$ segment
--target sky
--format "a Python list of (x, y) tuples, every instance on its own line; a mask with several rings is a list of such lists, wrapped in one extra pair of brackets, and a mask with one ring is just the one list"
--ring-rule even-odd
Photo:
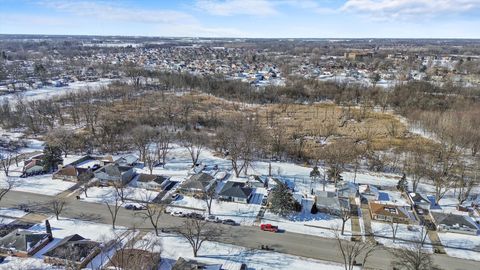
[(480, 38), (480, 0), (77, 0), (0, 0), (0, 34), (90, 35), (158, 36), (169, 37), (236, 37), (259, 38)]

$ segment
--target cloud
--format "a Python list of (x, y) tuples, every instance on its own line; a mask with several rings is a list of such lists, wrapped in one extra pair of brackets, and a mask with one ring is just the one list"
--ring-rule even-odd
[(480, 0), (348, 0), (340, 9), (341, 11), (348, 12), (353, 12), (366, 15), (378, 19), (403, 19), (424, 18), (445, 15), (460, 14), (474, 11), (480, 9)]
[(91, 17), (103, 20), (136, 22), (151, 23), (190, 23), (196, 20), (191, 15), (182, 12), (171, 10), (151, 10), (135, 8), (132, 7), (98, 1), (57, 1), (44, 1), (38, 2), (42, 5), (56, 10), (61, 12), (65, 12), (84, 17)]
[(215, 15), (222, 16), (241, 15), (264, 16), (276, 15), (280, 13), (279, 12), (273, 3), (269, 1), (265, 0), (197, 0), (195, 6), (199, 9), (210, 14)]

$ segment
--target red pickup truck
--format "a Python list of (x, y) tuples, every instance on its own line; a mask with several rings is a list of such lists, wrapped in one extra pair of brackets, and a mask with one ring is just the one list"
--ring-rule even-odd
[(266, 231), (273, 232), (277, 232), (278, 230), (278, 226), (274, 226), (270, 224), (261, 224), (260, 226), (261, 230)]

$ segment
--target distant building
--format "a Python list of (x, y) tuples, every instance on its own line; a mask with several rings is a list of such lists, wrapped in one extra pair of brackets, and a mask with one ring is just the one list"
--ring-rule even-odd
[(369, 59), (373, 58), (373, 52), (355, 51), (351, 52), (348, 52), (344, 53), (344, 57), (347, 59), (352, 60), (360, 60)]

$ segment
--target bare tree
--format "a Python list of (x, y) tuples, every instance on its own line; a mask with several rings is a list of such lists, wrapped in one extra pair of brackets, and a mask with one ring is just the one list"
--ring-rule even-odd
[(208, 189), (203, 192), (202, 191), (201, 197), (205, 202), (207, 206), (207, 210), (209, 215), (211, 215), (211, 211), (213, 202), (217, 197), (216, 189), (217, 185), (217, 184), (216, 180)]
[(15, 159), (14, 155), (12, 153), (8, 152), (9, 153), (0, 153), (0, 165), (7, 178), (9, 175), (9, 173), (10, 167)]
[(68, 153), (73, 150), (73, 146), (74, 132), (71, 130), (63, 128), (56, 128), (49, 131), (49, 132), (46, 137), (46, 141), (49, 145), (58, 147), (64, 154), (64, 157), (67, 157)]
[(145, 162), (147, 153), (148, 147), (153, 141), (156, 136), (156, 131), (153, 127), (146, 125), (140, 125), (134, 128), (133, 128), (130, 134), (132, 144), (133, 144), (139, 153), (139, 156), (142, 161)]
[(425, 154), (418, 148), (413, 151), (409, 152), (404, 160), (404, 167), (405, 173), (411, 178), (413, 192), (416, 192), (419, 185), (421, 181), (426, 175), (426, 165)]
[(113, 247), (113, 252), (104, 252), (107, 256), (106, 260), (109, 262), (106, 265), (108, 269), (122, 270), (125, 269), (137, 270), (158, 269), (161, 258), (162, 246), (160, 238), (154, 237), (145, 237), (141, 238), (136, 236), (135, 230), (132, 229), (128, 232), (117, 236), (113, 241), (115, 243)]
[(338, 229), (334, 229), (335, 235), (337, 242), (337, 247), (342, 257), (345, 270), (352, 270), (361, 258), (362, 260), (362, 265), (364, 268), (368, 261), (368, 258), (378, 249), (377, 245), (367, 241), (364, 242), (360, 241), (349, 241), (343, 240), (341, 235)]
[(393, 242), (395, 242), (397, 233), (398, 232), (399, 224), (395, 222), (394, 222), (393, 218), (389, 224), (392, 230), (392, 234)]
[(181, 145), (187, 149), (190, 155), (192, 162), (192, 167), (196, 165), (198, 163), (200, 154), (206, 146), (207, 142), (207, 137), (201, 133), (197, 133), (193, 131), (189, 131), (188, 133), (187, 131), (181, 134)]
[(145, 155), (145, 163), (146, 165), (149, 170), (151, 176), (153, 174), (153, 170), (155, 166), (157, 163), (158, 159), (157, 152), (155, 151), (150, 151), (148, 149)]
[(149, 220), (151, 224), (154, 229), (157, 236), (159, 236), (159, 222), (165, 208), (165, 206), (161, 204), (153, 203), (153, 199), (154, 200), (156, 195), (154, 193), (147, 191), (145, 191), (142, 196), (142, 201), (141, 206), (146, 210), (143, 212), (138, 212), (138, 215), (140, 215)]
[(187, 218), (183, 223), (177, 230), (178, 233), (187, 240), (192, 248), (193, 253), (196, 258), (202, 245), (206, 241), (215, 241), (221, 235), (221, 231), (220, 227), (216, 224), (203, 220), (193, 219)]
[(7, 178), (4, 184), (2, 185), (0, 185), (0, 202), (6, 194), (15, 187), (16, 181), (15, 179), (8, 177)]
[(120, 194), (117, 190), (110, 192), (103, 201), (106, 205), (111, 216), (112, 222), (112, 228), (115, 229), (115, 226), (118, 214), (119, 211), (122, 206), (123, 202), (122, 198)]
[(170, 146), (171, 143), (173, 138), (171, 134), (166, 130), (165, 129), (161, 129), (158, 133), (154, 140), (156, 144), (157, 156), (162, 162), (162, 166), (164, 167), (166, 162), (166, 159), (167, 155), (171, 149)]
[(430, 154), (428, 167), (427, 170), (427, 174), (428, 178), (432, 181), (435, 187), (435, 204), (438, 204), (439, 202), (448, 191), (451, 188), (456, 185), (457, 176), (455, 175), (455, 171), (458, 166), (458, 158), (457, 153), (454, 146), (450, 145), (443, 144), (436, 148), (434, 152)]
[(345, 204), (348, 204), (348, 202), (344, 202), (342, 206), (341, 207), (341, 216), (340, 216), (342, 220), (341, 234), (344, 235), (344, 231), (346, 222), (351, 219), (351, 213), (350, 208)]
[(394, 261), (392, 261), (392, 265), (399, 269), (414, 270), (428, 270), (435, 269), (431, 256), (428, 252), (424, 247), (425, 242), (427, 237), (427, 232), (423, 227), (418, 236), (416, 237), (417, 239), (411, 243), (409, 247), (400, 249), (392, 249), (391, 252), (394, 258)]
[(67, 204), (67, 201), (64, 199), (56, 199), (58, 198), (54, 199), (49, 202), (50, 208), (50, 209), (55, 215), (57, 220), (58, 220), (60, 215), (65, 208)]

